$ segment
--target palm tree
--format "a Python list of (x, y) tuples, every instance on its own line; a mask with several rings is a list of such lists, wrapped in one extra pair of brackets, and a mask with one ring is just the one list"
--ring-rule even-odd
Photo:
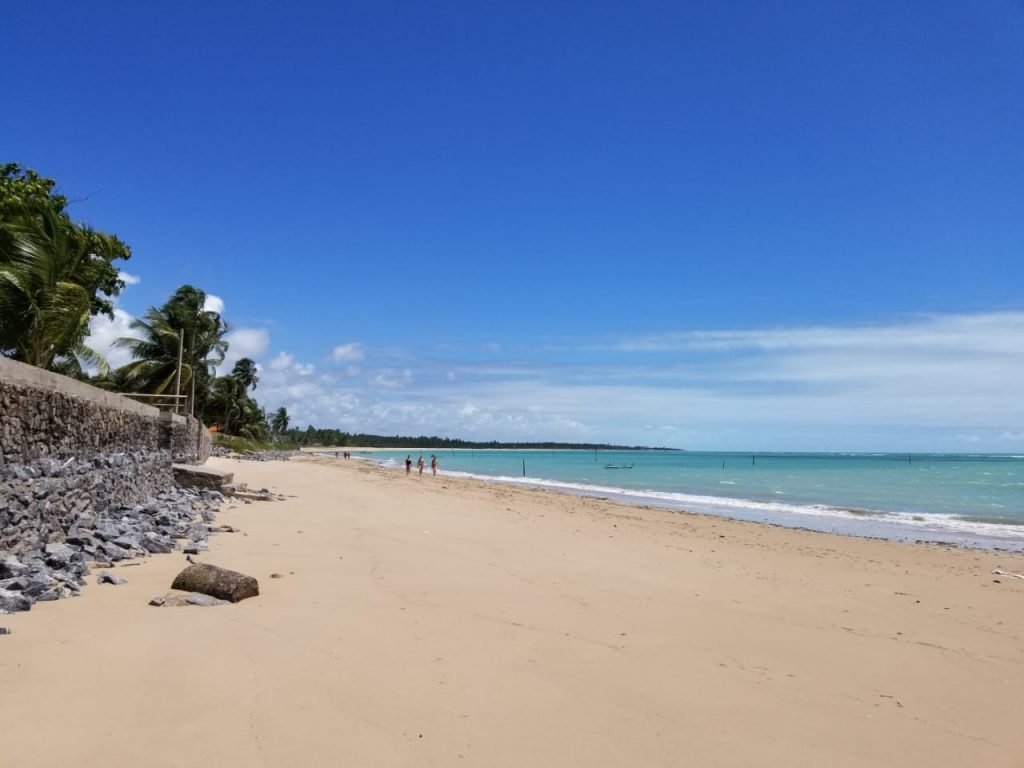
[(265, 442), (269, 435), (266, 411), (250, 398), (246, 397), (242, 404), (242, 416), (238, 429), (240, 434), (253, 440)]
[(242, 358), (235, 363), (230, 375), (234, 378), (241, 382), (246, 390), (251, 389), (256, 390), (259, 379), (257, 367), (254, 361), (249, 358)]
[(244, 408), (243, 400), (247, 400), (244, 387), (239, 380), (231, 376), (216, 378), (213, 383), (207, 411), (210, 418), (218, 424), (222, 432), (226, 434), (237, 434), (237, 427), (243, 422)]
[(272, 431), (278, 435), (283, 434), (288, 428), (290, 419), (288, 414), (286, 408), (282, 406), (275, 411), (271, 417), (270, 423)]
[(221, 431), (227, 434), (238, 435), (257, 440), (266, 440), (268, 430), (266, 412), (254, 400), (249, 397), (243, 380), (232, 375), (218, 378), (213, 382), (212, 391), (207, 413), (220, 427)]
[(76, 226), (66, 217), (41, 204), (28, 215), (1, 223), (4, 237), (0, 239), (0, 350), (5, 355), (32, 365), (81, 375), (83, 361), (105, 371), (106, 364), (102, 357), (84, 345), (103, 268), (109, 264), (92, 252), (97, 237), (104, 237), (85, 227)]
[[(159, 308), (151, 307), (141, 319), (132, 320), (131, 326), (140, 336), (119, 338), (114, 344), (127, 348), (136, 360), (118, 369), (116, 373), (119, 387), (124, 390), (156, 394), (186, 394), (194, 390), (194, 412), (201, 419), (209, 399), (214, 367), (223, 361), (228, 345), (224, 337), (229, 328), (218, 313), (203, 309), (207, 297), (203, 291), (187, 285), (180, 287), (166, 304)], [(179, 386), (178, 379), (179, 344), (182, 344), (182, 361)]]

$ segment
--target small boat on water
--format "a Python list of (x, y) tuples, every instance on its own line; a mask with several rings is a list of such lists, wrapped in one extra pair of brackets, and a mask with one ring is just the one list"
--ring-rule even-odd
[(634, 465), (631, 463), (627, 465), (623, 465), (605, 464), (603, 469), (632, 469)]

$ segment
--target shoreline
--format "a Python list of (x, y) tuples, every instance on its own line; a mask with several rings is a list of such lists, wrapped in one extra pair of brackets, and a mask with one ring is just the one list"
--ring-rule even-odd
[[(764, 524), (833, 535), (914, 543), (929, 543), (1001, 552), (1024, 553), (1024, 524), (994, 523), (965, 516), (927, 515), (869, 510), (853, 510), (830, 505), (808, 504), (785, 505), (730, 496), (704, 497), (530, 477), (525, 478), (440, 469), (438, 473), (448, 477), (466, 477), (497, 485), (545, 489), (573, 496), (613, 500), (631, 506), (649, 506), (668, 511)], [(382, 448), (347, 448), (341, 450), (365, 453), (395, 453), (406, 449)], [(351, 456), (358, 461), (367, 461), (389, 471), (401, 471), (400, 467), (386, 467), (373, 457)], [(330, 453), (333, 449), (310, 449), (303, 452), (307, 455)], [(686, 500), (675, 500), (674, 495)]]
[[(1024, 749), (1012, 697), (1024, 682), (1024, 582), (992, 571), (1024, 572), (1021, 555), (831, 535), (631, 505), (457, 477), (406, 476), (368, 463), (302, 456), (290, 461), (209, 460), (251, 487), (269, 487), (283, 501), (225, 504), (217, 519), (241, 531), (215, 536), (202, 560), (258, 577), (261, 596), (217, 608), (153, 608), (146, 605), (185, 564), (181, 553), (154, 556), (114, 572), (129, 578), (124, 586), (87, 585), (81, 598), (38, 605), (30, 612), (2, 617), (14, 634), (0, 638), (0, 719), (19, 726), (5, 736), (5, 753), (14, 765), (169, 766), (216, 758), (227, 768), (252, 765), (339, 765), (622, 766), (801, 764), (846, 767), (975, 764), (1015, 768)], [(60, 720), (66, 738), (50, 739), (54, 701), (75, 713)], [(99, 690), (110, 706), (88, 706)]]

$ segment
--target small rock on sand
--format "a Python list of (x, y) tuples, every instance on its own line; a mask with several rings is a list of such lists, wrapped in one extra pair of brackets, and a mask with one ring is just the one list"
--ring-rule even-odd
[(202, 607), (206, 607), (229, 604), (229, 601), (220, 599), (207, 595), (196, 592), (192, 592), (187, 594), (171, 594), (155, 597), (148, 604), (157, 607), (180, 607), (192, 605)]
[(106, 571), (101, 571), (97, 578), (97, 584), (103, 584), (122, 585), (127, 583), (127, 580), (112, 574)]

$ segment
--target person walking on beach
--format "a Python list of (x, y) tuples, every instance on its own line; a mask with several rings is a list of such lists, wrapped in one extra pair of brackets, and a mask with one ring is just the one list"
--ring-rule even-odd
[(406, 473), (408, 476), (411, 472), (411, 468), (412, 464), (411, 455), (407, 455), (405, 462)]
[(418, 472), (422, 476), (425, 464), (424, 460), (422, 455), (420, 455), (417, 462)]
[(437, 477), (436, 476), (437, 472), (437, 465), (438, 463), (436, 455), (431, 455), (431, 460), (430, 464), (433, 476)]

